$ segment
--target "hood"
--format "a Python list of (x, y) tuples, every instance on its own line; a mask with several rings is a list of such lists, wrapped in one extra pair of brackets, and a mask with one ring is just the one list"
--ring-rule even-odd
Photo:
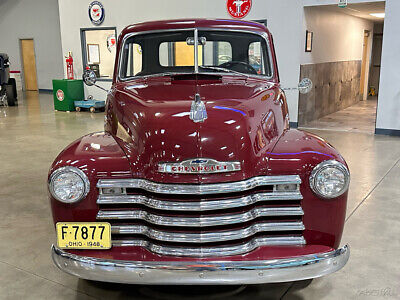
[[(176, 79), (168, 77), (162, 77), (126, 83), (117, 88), (116, 100), (124, 103), (123, 124), (133, 140), (124, 146), (131, 164), (133, 176), (161, 182), (177, 181), (186, 183), (215, 182), (216, 178), (220, 181), (234, 181), (265, 174), (267, 165), (266, 152), (271, 151), (279, 135), (275, 116), (277, 111), (273, 100), (278, 91), (275, 85), (259, 80), (229, 76), (220, 77), (212, 76), (211, 78), (193, 79)], [(228, 173), (208, 174), (167, 174), (157, 172), (158, 164), (168, 162), (179, 162), (196, 158), (208, 158), (223, 162), (240, 162), (242, 170)], [(199, 94), (207, 112), (207, 120), (196, 123), (190, 119), (191, 105), (197, 92)]]

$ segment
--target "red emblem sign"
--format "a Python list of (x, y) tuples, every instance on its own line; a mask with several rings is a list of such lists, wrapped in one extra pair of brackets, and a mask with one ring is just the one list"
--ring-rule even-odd
[(64, 93), (63, 91), (59, 89), (58, 91), (57, 89), (56, 96), (59, 101), (63, 101), (64, 99)]
[(244, 18), (249, 12), (251, 8), (252, 3), (250, 2), (253, 0), (227, 0), (227, 9), (229, 14), (234, 18)]

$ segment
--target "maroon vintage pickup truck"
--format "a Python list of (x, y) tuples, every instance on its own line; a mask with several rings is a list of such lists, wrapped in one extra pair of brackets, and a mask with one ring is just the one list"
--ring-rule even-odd
[[(146, 284), (246, 284), (293, 281), (318, 277), (337, 271), (345, 265), (349, 257), (349, 246), (339, 247), (344, 224), (350, 175), (345, 160), (331, 145), (313, 134), (290, 128), (286, 98), (280, 84), (271, 33), (262, 25), (251, 22), (227, 20), (189, 19), (142, 23), (126, 27), (119, 36), (113, 82), (107, 97), (105, 131), (87, 135), (74, 142), (61, 152), (51, 167), (48, 182), (52, 211), (57, 234), (57, 243), (52, 248), (52, 259), (61, 270), (85, 279), (112, 282)], [(84, 72), (84, 82), (94, 86), (97, 80), (91, 70)], [(310, 82), (306, 80), (298, 87), (301, 91), (309, 89)]]

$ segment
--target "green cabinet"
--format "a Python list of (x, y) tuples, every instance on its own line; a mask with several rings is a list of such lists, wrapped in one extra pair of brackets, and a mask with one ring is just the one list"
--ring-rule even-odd
[(63, 79), (61, 80), (53, 80), (53, 88), (54, 106), (55, 110), (60, 111), (75, 111), (74, 101), (79, 100), (84, 100), (84, 95), (83, 80), (73, 80)]

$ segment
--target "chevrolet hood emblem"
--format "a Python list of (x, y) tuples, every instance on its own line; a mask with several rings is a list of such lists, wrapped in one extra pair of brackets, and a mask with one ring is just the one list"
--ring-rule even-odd
[(185, 174), (198, 174), (219, 173), (239, 171), (241, 170), (241, 166), (240, 162), (236, 161), (226, 162), (220, 162), (213, 159), (201, 158), (194, 159), (186, 160), (181, 162), (173, 163), (162, 163), (158, 164), (158, 172), (162, 173)]
[(202, 101), (200, 95), (198, 94), (196, 94), (194, 99), (191, 105), (190, 118), (193, 122), (197, 123), (200, 122), (204, 122), (207, 118), (207, 113), (205, 105)]

